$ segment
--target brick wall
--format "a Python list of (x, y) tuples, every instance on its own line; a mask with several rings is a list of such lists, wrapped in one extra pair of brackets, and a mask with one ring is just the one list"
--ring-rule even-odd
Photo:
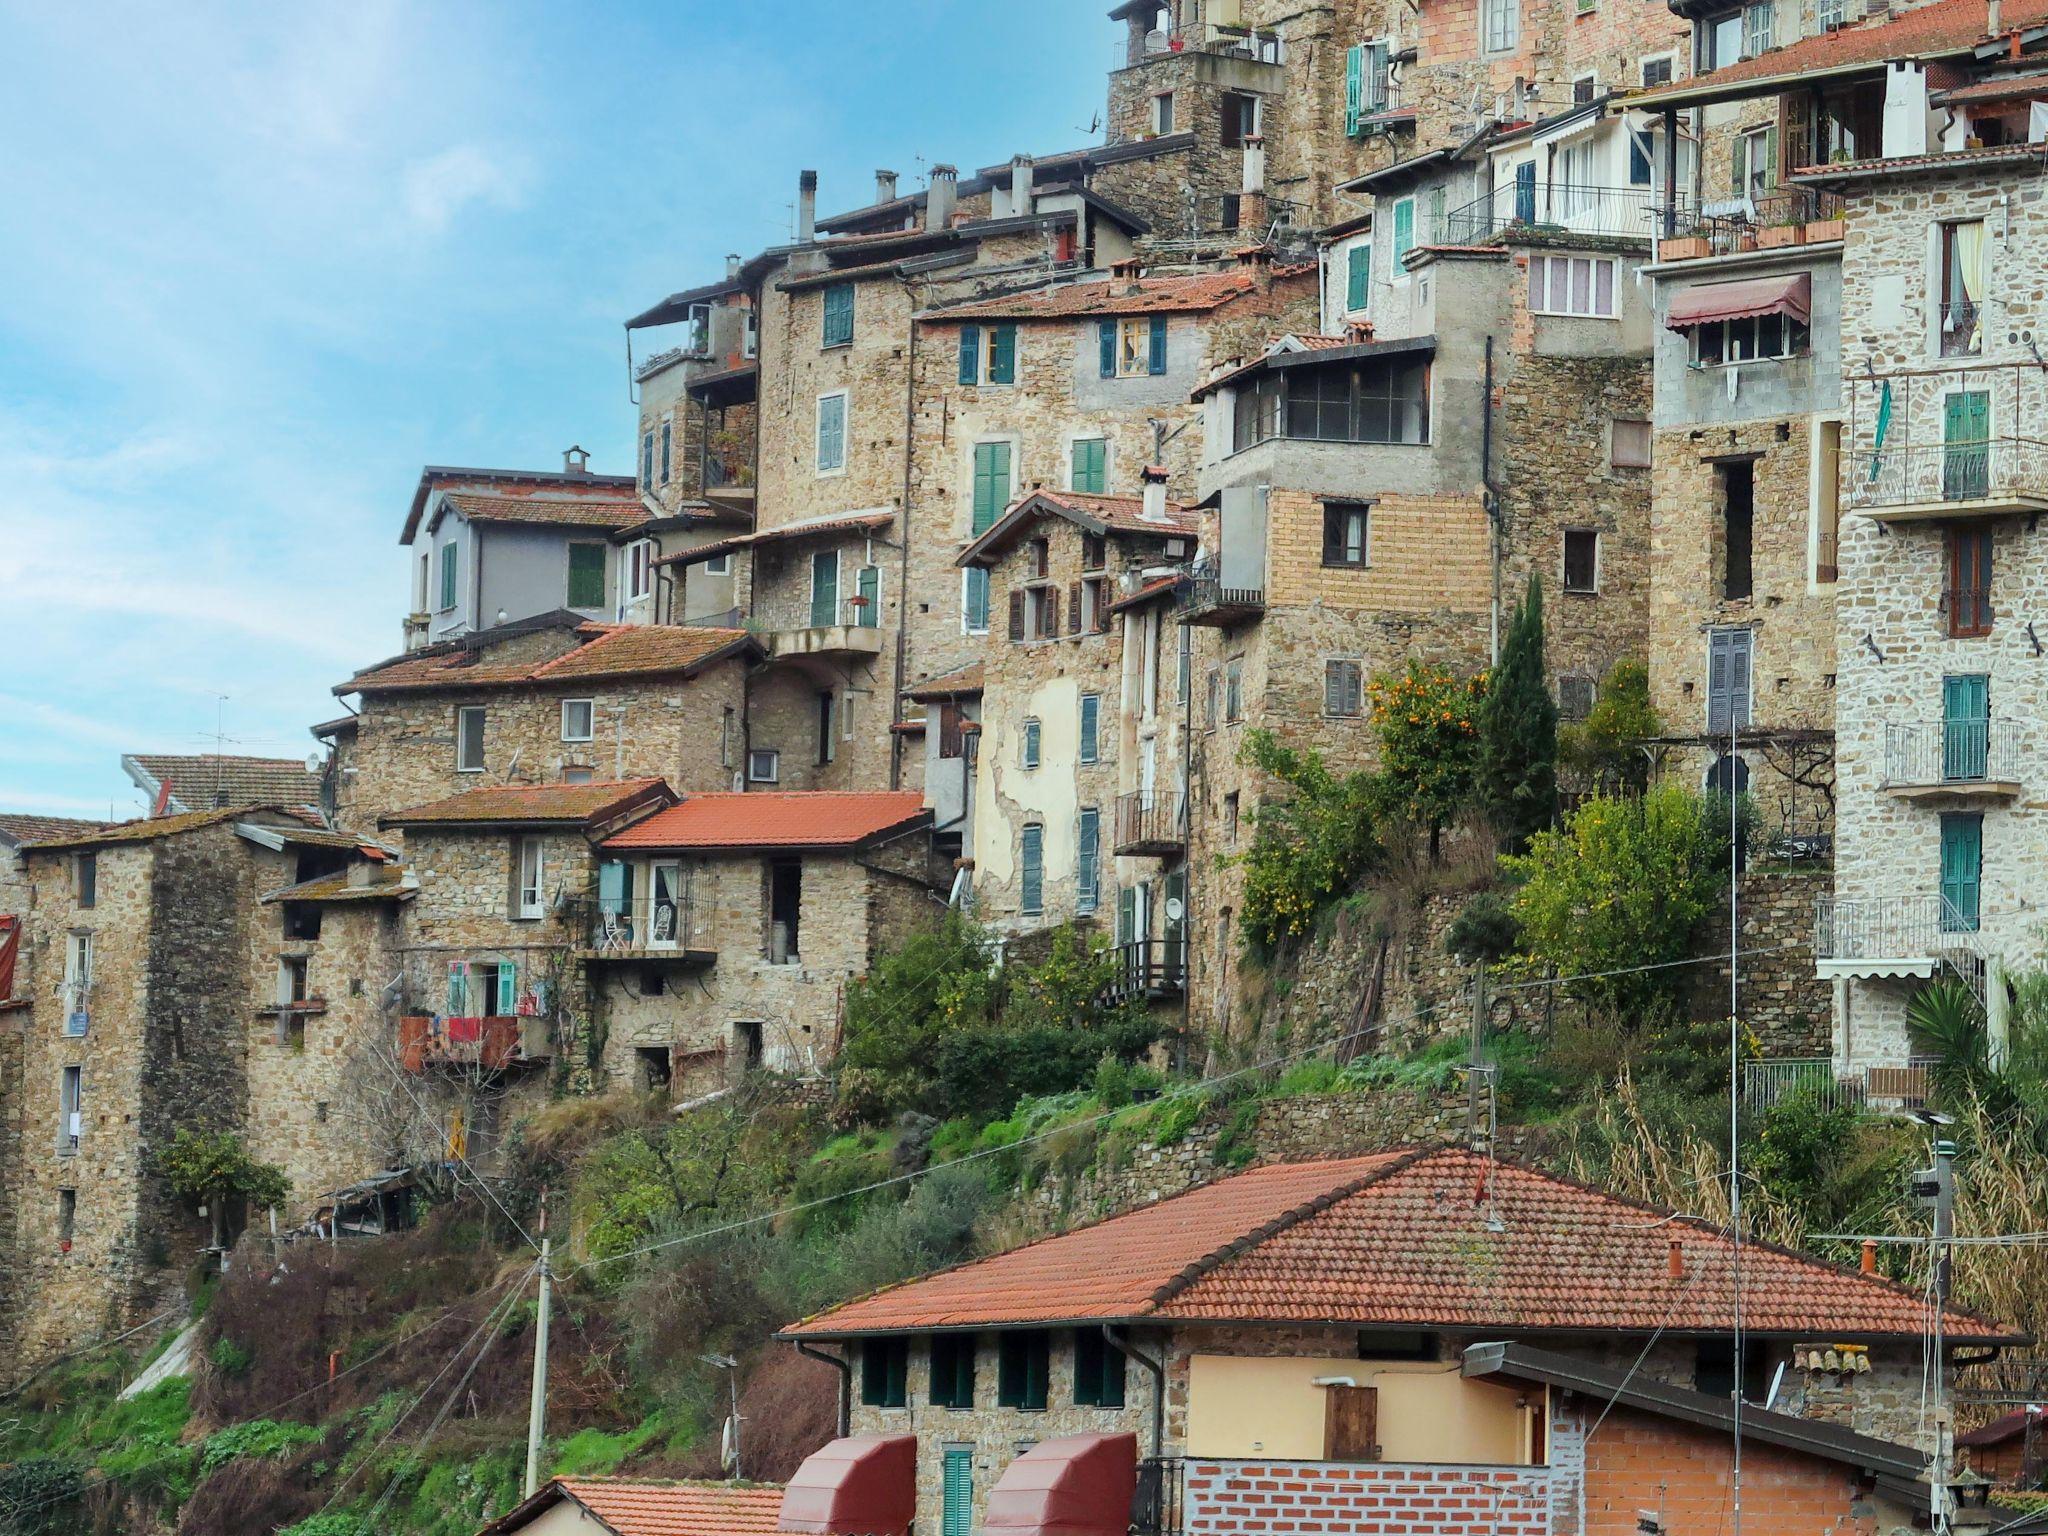
[(1544, 1468), (1218, 1461), (1194, 1458), (1185, 1462), (1184, 1530), (1191, 1536), (1233, 1536), (1246, 1532), (1295, 1532), (1302, 1536), (1545, 1536), (1550, 1529), (1550, 1473)]

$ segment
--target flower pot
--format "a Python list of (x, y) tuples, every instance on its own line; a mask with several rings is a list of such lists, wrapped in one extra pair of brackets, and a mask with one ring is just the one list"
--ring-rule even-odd
[(1797, 224), (1764, 226), (1757, 231), (1757, 247), (1764, 249), (1772, 249), (1794, 246), (1801, 243), (1804, 233), (1804, 226)]
[(1690, 235), (1664, 238), (1659, 243), (1659, 256), (1661, 260), (1670, 261), (1702, 258), (1711, 254), (1709, 240), (1704, 236)]

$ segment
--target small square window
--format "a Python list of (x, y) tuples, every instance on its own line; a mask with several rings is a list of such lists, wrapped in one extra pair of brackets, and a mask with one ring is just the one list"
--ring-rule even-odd
[(1327, 715), (1339, 718), (1353, 718), (1362, 715), (1362, 663), (1352, 660), (1333, 660), (1326, 662), (1324, 710)]
[(594, 735), (594, 701), (587, 699), (569, 699), (561, 702), (561, 740), (568, 742), (590, 742)]
[(779, 781), (779, 752), (773, 750), (756, 749), (748, 751), (747, 770), (749, 782), (773, 784)]
[(1567, 593), (1592, 594), (1598, 591), (1598, 534), (1596, 530), (1568, 529), (1564, 531), (1564, 555), (1563, 586)]
[(1161, 136), (1170, 135), (1175, 131), (1175, 98), (1171, 92), (1157, 94), (1151, 98), (1151, 128), (1154, 134)]
[(1325, 503), (1323, 510), (1323, 565), (1333, 567), (1364, 567), (1369, 561), (1369, 507), (1356, 503)]
[(1611, 422), (1610, 457), (1611, 467), (1618, 469), (1648, 469), (1651, 465), (1651, 426), (1648, 420), (1617, 418)]
[(1564, 674), (1558, 678), (1558, 710), (1560, 719), (1568, 721), (1582, 721), (1590, 713), (1594, 699), (1594, 681), (1589, 677), (1578, 674)]

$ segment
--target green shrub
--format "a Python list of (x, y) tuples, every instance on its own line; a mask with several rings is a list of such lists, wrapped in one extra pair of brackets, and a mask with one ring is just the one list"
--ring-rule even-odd
[(323, 1437), (320, 1428), (296, 1422), (256, 1419), (227, 1426), (208, 1436), (203, 1446), (200, 1462), (201, 1473), (210, 1473), (238, 1458), (279, 1459), (298, 1447), (319, 1442)]
[(35, 1455), (0, 1468), (0, 1512), (5, 1512), (5, 1523), (0, 1525), (11, 1536), (40, 1536), (76, 1530), (77, 1505), (86, 1487), (84, 1466), (69, 1458)]
[(1616, 662), (1599, 686), (1597, 698), (1583, 722), (1558, 728), (1559, 756), (1585, 788), (1600, 793), (1638, 793), (1647, 786), (1650, 761), (1641, 744), (1664, 733), (1662, 723), (1650, 699), (1648, 672), (1645, 661), (1629, 658)]
[(253, 1157), (239, 1135), (230, 1131), (204, 1132), (181, 1126), (170, 1143), (154, 1155), (155, 1168), (178, 1195), (194, 1203), (210, 1203), (226, 1198), (241, 1198), (257, 1209), (281, 1205), (289, 1195), (290, 1181), (282, 1168)]
[(1508, 627), (1479, 715), (1479, 793), (1487, 815), (1508, 850), (1520, 850), (1552, 823), (1556, 812), (1557, 711), (1545, 679), (1542, 587), (1532, 572), (1525, 596)]
[(238, 1377), (246, 1374), (253, 1362), (253, 1352), (237, 1340), (226, 1336), (216, 1339), (209, 1352), (209, 1358), (214, 1367), (225, 1376)]
[(1241, 930), (1248, 950), (1256, 957), (1270, 957), (1282, 943), (1310, 934), (1321, 913), (1384, 863), (1376, 816), (1384, 795), (1374, 775), (1362, 772), (1336, 777), (1316, 750), (1284, 747), (1270, 732), (1251, 731), (1239, 755), (1288, 792), (1262, 804), (1255, 816), (1252, 843), (1238, 859), (1245, 872)]

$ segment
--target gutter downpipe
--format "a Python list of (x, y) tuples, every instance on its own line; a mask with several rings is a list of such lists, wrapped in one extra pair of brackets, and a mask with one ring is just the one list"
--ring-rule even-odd
[[(894, 651), (894, 671), (891, 705), (891, 726), (901, 719), (907, 663), (908, 591), (908, 569), (912, 523), (912, 498), (916, 412), (919, 323), (911, 279), (902, 276), (903, 291), (910, 308), (910, 332), (907, 357), (902, 513), (903, 529), (899, 552), (898, 613)], [(902, 788), (904, 736), (891, 729), (890, 789)]]
[(1497, 665), (1499, 657), (1501, 605), (1502, 521), (1499, 492), (1492, 479), (1494, 339), (1490, 333), (1485, 340), (1482, 415), (1482, 492), (1490, 527), (1492, 589), (1489, 619), (1489, 665)]
[[(1153, 1377), (1153, 1408), (1151, 1431), (1152, 1455), (1155, 1460), (1163, 1457), (1163, 1423), (1165, 1392), (1164, 1369), (1163, 1361), (1156, 1361), (1135, 1348), (1126, 1338), (1121, 1338), (1112, 1324), (1104, 1323), (1102, 1329), (1105, 1339), (1124, 1356), (1138, 1364)], [(850, 1366), (847, 1380), (850, 1384)]]
[(835, 1368), (840, 1375), (837, 1416), (837, 1433), (841, 1438), (850, 1434), (851, 1364), (844, 1356), (832, 1354), (815, 1348), (798, 1339), (792, 1342), (800, 1355), (825, 1362)]

